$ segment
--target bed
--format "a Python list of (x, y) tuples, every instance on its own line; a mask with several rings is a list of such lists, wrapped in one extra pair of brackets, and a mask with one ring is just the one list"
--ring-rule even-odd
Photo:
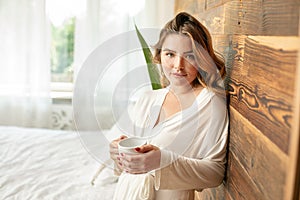
[(105, 200), (111, 200), (117, 179), (113, 174), (113, 170), (107, 167), (102, 170), (99, 170), (100, 163), (90, 155), (81, 143), (79, 136), (75, 131), (70, 131), (9, 127), (0, 127), (0, 199), (28, 200), (43, 199), (52, 199), (77, 200), (81, 199), (92, 200), (96, 199)]

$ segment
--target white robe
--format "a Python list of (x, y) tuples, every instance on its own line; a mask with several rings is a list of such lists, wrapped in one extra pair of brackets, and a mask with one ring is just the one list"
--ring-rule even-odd
[(200, 93), (196, 98), (195, 102), (189, 107), (171, 116), (164, 121), (156, 125), (155, 124), (157, 120), (164, 100), (168, 92), (167, 88), (159, 90), (151, 91), (144, 94), (137, 102), (131, 112), (119, 121), (119, 126), (115, 127), (114, 131), (118, 131), (123, 134), (148, 137), (148, 142), (161, 148), (161, 168), (145, 174), (135, 175), (124, 173), (120, 175), (114, 198), (118, 200), (127, 199), (133, 200), (138, 199), (174, 200), (179, 199), (194, 199), (194, 190), (200, 190), (205, 188), (218, 186), (222, 181), (224, 176), (226, 159), (226, 151), (228, 128), (228, 117), (225, 99), (218, 96), (214, 93), (205, 88)]

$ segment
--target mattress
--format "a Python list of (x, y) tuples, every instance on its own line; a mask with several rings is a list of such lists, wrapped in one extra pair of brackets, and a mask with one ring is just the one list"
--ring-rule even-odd
[(96, 199), (103, 200), (111, 200), (117, 179), (113, 174), (113, 170), (107, 167), (102, 170), (96, 180), (94, 185), (90, 183), (102, 164), (92, 157), (82, 144), (79, 135), (74, 131), (51, 130), (13, 127), (0, 127), (0, 199), (28, 200), (43, 199), (70, 199), (75, 200), (79, 199), (92, 200)]

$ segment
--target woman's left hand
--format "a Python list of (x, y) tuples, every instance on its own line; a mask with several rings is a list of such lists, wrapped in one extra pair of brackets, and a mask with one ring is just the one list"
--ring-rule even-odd
[(153, 145), (149, 144), (141, 146), (135, 149), (139, 154), (133, 154), (135, 155), (127, 154), (121, 154), (121, 159), (123, 170), (124, 171), (128, 173), (135, 174), (139, 174), (146, 173), (155, 169), (159, 168), (160, 166), (161, 153), (159, 148)]

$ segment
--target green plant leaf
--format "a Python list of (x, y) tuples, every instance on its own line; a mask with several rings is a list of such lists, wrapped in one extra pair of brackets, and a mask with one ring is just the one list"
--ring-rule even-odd
[(148, 71), (152, 87), (153, 90), (159, 89), (163, 88), (162, 87), (160, 83), (160, 76), (156, 65), (153, 61), (153, 56), (149, 47), (147, 43), (135, 24), (135, 29), (140, 43), (142, 47), (143, 52), (147, 66)]

